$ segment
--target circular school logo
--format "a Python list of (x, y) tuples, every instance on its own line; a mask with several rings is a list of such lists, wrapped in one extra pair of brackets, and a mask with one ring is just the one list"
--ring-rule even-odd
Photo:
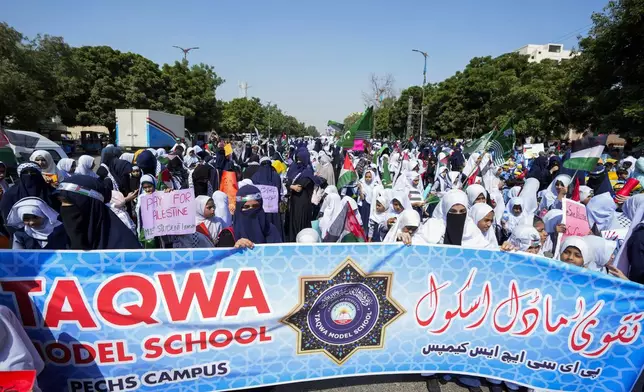
[(323, 352), (338, 364), (344, 363), (353, 353), (362, 348), (370, 349), (383, 348), (385, 328), (404, 313), (404, 309), (390, 296), (393, 273), (378, 273), (366, 274), (351, 259), (347, 259), (329, 276), (300, 277), (300, 302), (282, 322), (294, 328), (298, 333), (298, 354)]

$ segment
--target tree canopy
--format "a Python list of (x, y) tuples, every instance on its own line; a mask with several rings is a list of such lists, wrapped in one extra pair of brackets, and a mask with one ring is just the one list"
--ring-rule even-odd
[[(609, 2), (603, 13), (597, 13), (592, 16), (593, 25), (588, 35), (579, 40), (580, 51), (571, 59), (560, 61), (544, 60), (538, 63), (529, 62), (528, 56), (510, 53), (495, 57), (474, 57), (465, 68), (439, 83), (426, 85), (424, 97), (424, 136), (469, 138), (478, 136), (511, 120), (518, 136), (532, 136), (541, 139), (555, 139), (566, 135), (570, 129), (581, 131), (615, 132), (627, 137), (641, 136), (644, 122), (644, 24), (641, 17), (644, 13), (644, 0), (618, 0)], [(419, 110), (423, 93), (420, 86), (413, 86), (403, 90), (391, 103), (376, 105), (376, 137), (404, 138), (407, 131), (408, 100), (411, 95), (414, 101), (411, 129), (416, 136), (420, 128)], [(345, 124), (355, 122), (355, 112), (345, 119)]]

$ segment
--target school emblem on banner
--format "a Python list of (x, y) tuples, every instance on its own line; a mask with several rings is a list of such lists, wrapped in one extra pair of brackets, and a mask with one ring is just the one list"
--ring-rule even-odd
[(290, 326), (298, 332), (298, 341), (297, 354), (304, 354), (322, 352), (341, 366), (351, 355), (360, 349), (374, 349), (383, 348), (386, 327), (406, 312), (390, 295), (393, 273), (378, 272), (366, 274), (351, 258), (347, 258), (330, 276), (316, 276), (300, 277), (300, 293), (299, 304), (281, 322)]

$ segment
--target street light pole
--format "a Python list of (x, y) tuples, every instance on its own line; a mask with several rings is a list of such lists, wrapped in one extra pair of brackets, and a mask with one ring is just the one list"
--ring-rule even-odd
[(428, 53), (416, 49), (412, 49), (413, 52), (417, 52), (423, 55), (424, 59), (423, 80), (422, 91), (420, 121), (420, 128), (419, 141), (423, 140), (422, 139), (423, 132), (424, 112), (424, 96), (426, 80), (427, 61)]
[(187, 60), (187, 55), (191, 50), (195, 50), (200, 48), (198, 47), (193, 47), (185, 48), (173, 45), (174, 48), (178, 48), (179, 49), (183, 52), (184, 56), (183, 59), (186, 60)]

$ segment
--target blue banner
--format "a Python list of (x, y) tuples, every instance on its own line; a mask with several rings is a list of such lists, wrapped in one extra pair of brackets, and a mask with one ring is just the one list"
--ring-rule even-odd
[(218, 249), (102, 252), (0, 252), (0, 303), (14, 310), (47, 364), (38, 381), (43, 391), (135, 391), (225, 390), (357, 375), (430, 372), (474, 375), (505, 380), (531, 387), (570, 391), (630, 391), (644, 365), (644, 341), (640, 334), (644, 312), (644, 292), (640, 285), (537, 256), (443, 246), (413, 246), (364, 244), (256, 246), (253, 250)]

